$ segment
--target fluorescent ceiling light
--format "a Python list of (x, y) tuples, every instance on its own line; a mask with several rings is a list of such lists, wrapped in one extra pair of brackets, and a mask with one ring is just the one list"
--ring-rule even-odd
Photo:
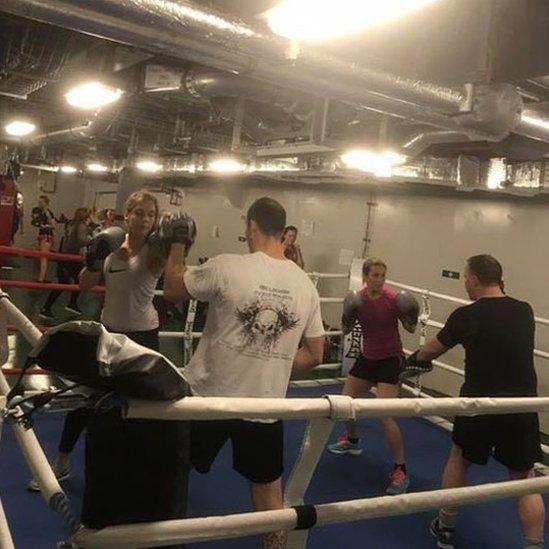
[(5, 130), (8, 135), (16, 136), (20, 137), (25, 136), (31, 133), (36, 130), (36, 125), (32, 123), (25, 121), (19, 120), (15, 120), (5, 125)]
[(99, 163), (90, 163), (87, 165), (87, 169), (92, 172), (103, 173), (108, 171), (108, 167)]
[(160, 171), (163, 167), (162, 164), (152, 160), (142, 160), (138, 162), (137, 161), (136, 165), (139, 170), (147, 172), (152, 173)]
[(75, 173), (77, 172), (77, 168), (73, 167), (75, 166), (68, 165), (64, 165), (60, 167), (60, 171), (64, 173), (69, 174)]
[(494, 158), (490, 160), (487, 181), (487, 185), (488, 189), (496, 189), (500, 188), (507, 177), (507, 171), (506, 166), (505, 159), (501, 158)]
[(222, 158), (215, 160), (211, 161), (208, 165), (208, 170), (219, 173), (234, 173), (241, 172), (245, 170), (245, 165), (241, 163), (234, 159), (228, 158)]
[(371, 173), (379, 177), (389, 177), (392, 175), (393, 167), (403, 164), (406, 160), (406, 156), (392, 151), (377, 152), (366, 150), (354, 150), (341, 155), (341, 158), (347, 167), (349, 168)]
[(521, 120), (524, 122), (545, 130), (549, 130), (549, 120), (542, 118), (525, 113), (521, 114)]
[(277, 34), (293, 40), (311, 41), (335, 38), (355, 33), (408, 15), (439, 0), (292, 0), (284, 0), (267, 12), (267, 20), (272, 31)]
[(67, 102), (73, 107), (85, 110), (94, 110), (112, 103), (120, 99), (123, 93), (123, 90), (108, 86), (99, 82), (89, 82), (73, 87), (65, 96)]

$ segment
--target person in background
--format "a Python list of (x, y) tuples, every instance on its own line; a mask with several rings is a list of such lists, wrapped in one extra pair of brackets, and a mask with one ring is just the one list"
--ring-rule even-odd
[(24, 233), (24, 227), (23, 223), (24, 213), (24, 200), (23, 195), (19, 189), (16, 183), (15, 186), (16, 191), (15, 200), (15, 204), (13, 216), (12, 235), (11, 241), (13, 245), (16, 235), (19, 230), (21, 235), (25, 234)]
[[(62, 239), (59, 249), (60, 253), (77, 254), (81, 253), (90, 240), (91, 237), (89, 228), (90, 220), (90, 210), (84, 206), (76, 209), (72, 220), (65, 225), (65, 233)], [(60, 261), (57, 265), (57, 274), (58, 282), (64, 284), (77, 284), (80, 271), (82, 267), (81, 263), (69, 261)], [(40, 317), (49, 320), (53, 318), (52, 307), (62, 292), (62, 290), (52, 290), (49, 295), (40, 313)], [(73, 314), (82, 315), (77, 303), (79, 292), (74, 291), (70, 293), (70, 300), (65, 309)]]
[[(54, 240), (54, 229), (57, 224), (55, 216), (49, 207), (50, 201), (49, 197), (45, 195), (40, 195), (38, 205), (31, 210), (31, 224), (38, 228), (38, 249), (42, 252), (50, 252), (53, 246)], [(39, 261), (39, 272), (37, 282), (44, 282), (46, 277), (48, 262), (47, 257), (41, 257)]]
[(289, 259), (298, 265), (303, 271), (305, 268), (304, 260), (300, 246), (296, 243), (298, 231), (295, 226), (289, 225), (284, 230), (282, 241), (284, 248), (284, 254), (287, 259)]

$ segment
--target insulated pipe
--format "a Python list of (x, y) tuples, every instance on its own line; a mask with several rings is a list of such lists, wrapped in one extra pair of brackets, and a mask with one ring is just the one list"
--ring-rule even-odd
[[(475, 117), (462, 123), (458, 119), (449, 117), (463, 111), (470, 97), (465, 88), (455, 89), (413, 79), (400, 77), (381, 70), (362, 66), (324, 54), (315, 47), (303, 47), (297, 59), (287, 60), (288, 41), (270, 34), (263, 34), (237, 18), (219, 13), (188, 0), (99, 0), (83, 3), (78, 0), (3, 0), (1, 9), (12, 14), (56, 25), (100, 37), (188, 60), (276, 85), (332, 97), (353, 106), (408, 119), (443, 129), (466, 132), (471, 139), (501, 140), (505, 135), (491, 133), (490, 124), (485, 128), (475, 123)], [(546, 128), (527, 117), (522, 119), (514, 131), (549, 142), (549, 122)]]
[[(250, 75), (277, 84), (304, 88), (298, 74), (305, 69), (324, 75), (326, 87), (333, 79), (348, 79), (362, 88), (382, 94), (392, 94), (400, 100), (426, 105), (448, 112), (457, 112), (466, 97), (466, 92), (412, 79), (404, 78), (376, 69), (363, 67), (325, 55), (315, 47), (303, 47), (298, 59), (291, 61), (285, 59), (289, 41), (272, 35), (259, 32), (238, 18), (217, 12), (189, 0), (96, 0), (84, 3), (78, 0), (2, 0), (2, 10), (20, 16), (41, 21), (120, 42), (187, 59), (223, 70)], [(283, 83), (280, 77), (284, 71), (276, 71), (276, 66), (291, 68)], [(311, 89), (306, 83), (305, 92), (322, 91)]]
[(0, 140), (8, 143), (25, 147), (35, 147), (44, 145), (61, 144), (76, 140), (92, 138), (106, 131), (110, 126), (113, 120), (114, 116), (112, 116), (113, 108), (103, 108), (95, 114), (93, 118), (83, 125), (76, 126), (44, 133), (40, 135), (22, 137), (2, 136)]
[(415, 135), (407, 140), (402, 146), (402, 152), (406, 155), (413, 158), (421, 154), (432, 145), (439, 143), (464, 142), (469, 140), (468, 136), (463, 132), (439, 130), (440, 131), (424, 131)]
[(243, 76), (208, 68), (197, 67), (190, 70), (185, 74), (184, 84), (187, 91), (196, 98), (225, 97), (247, 97), (259, 102), (275, 105), (283, 103), (287, 104), (294, 103), (298, 100), (312, 101), (312, 95), (297, 92), (284, 88)]
[[(287, 60), (288, 41), (258, 32), (237, 19), (220, 14), (187, 0), (98, 0), (84, 4), (76, 0), (3, 0), (1, 9), (10, 13), (162, 53), (273, 84), (320, 95), (330, 96), (357, 107), (408, 119), (446, 129), (463, 131), (458, 122), (445, 114), (457, 114), (467, 98), (465, 90), (457, 90), (394, 75), (380, 70), (363, 67), (323, 54), (313, 47), (303, 49), (297, 60)], [(496, 139), (491, 133), (474, 130), (475, 139)]]

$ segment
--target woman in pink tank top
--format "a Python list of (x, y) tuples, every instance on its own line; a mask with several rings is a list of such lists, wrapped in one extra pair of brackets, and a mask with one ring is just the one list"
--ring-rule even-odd
[[(362, 330), (362, 345), (361, 354), (350, 371), (345, 383), (342, 394), (356, 398), (361, 398), (375, 386), (377, 390), (377, 398), (395, 398), (399, 396), (399, 375), (402, 369), (404, 357), (398, 324), (399, 320), (407, 331), (414, 333), (416, 325), (399, 316), (396, 301), (398, 293), (384, 286), (387, 269), (386, 263), (379, 259), (371, 259), (364, 262), (362, 270), (364, 287), (352, 299), (355, 312), (353, 319), (343, 318), (344, 333), (349, 333), (357, 320)], [(390, 475), (390, 482), (385, 493), (392, 495), (405, 493), (409, 486), (409, 478), (406, 470), (403, 439), (399, 426), (393, 418), (381, 418), (386, 439), (394, 459), (394, 467)], [(327, 446), (330, 452), (337, 455), (360, 455), (362, 451), (356, 423), (349, 421), (345, 434), (334, 444)]]

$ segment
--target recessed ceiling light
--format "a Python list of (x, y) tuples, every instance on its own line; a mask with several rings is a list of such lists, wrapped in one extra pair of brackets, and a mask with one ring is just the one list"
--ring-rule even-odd
[(152, 173), (160, 171), (163, 167), (162, 164), (152, 160), (142, 160), (138, 162), (137, 161), (136, 165), (139, 170)]
[(241, 172), (245, 170), (245, 165), (234, 159), (230, 158), (221, 158), (216, 160), (211, 161), (208, 165), (208, 170), (219, 173), (234, 173)]
[(77, 168), (73, 166), (69, 165), (64, 165), (60, 167), (60, 171), (64, 173), (69, 174), (75, 173), (77, 172)]
[(102, 164), (98, 163), (89, 163), (87, 166), (87, 170), (91, 171), (92, 172), (103, 173), (108, 171), (108, 167)]
[(30, 122), (21, 120), (15, 120), (5, 125), (5, 130), (7, 134), (20, 137), (25, 136), (31, 133), (36, 130), (36, 125)]
[(84, 110), (88, 110), (97, 109), (119, 100), (123, 93), (120, 89), (108, 86), (100, 82), (87, 82), (76, 86), (65, 94), (66, 101), (72, 106)]
[(335, 38), (359, 32), (364, 30), (408, 15), (415, 11), (433, 3), (438, 0), (340, 0), (330, 2), (325, 0), (283, 0), (267, 12), (268, 24), (273, 32), (292, 40), (322, 40)]

